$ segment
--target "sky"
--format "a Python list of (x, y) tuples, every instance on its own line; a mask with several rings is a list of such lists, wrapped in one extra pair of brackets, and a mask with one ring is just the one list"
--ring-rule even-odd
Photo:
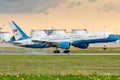
[(40, 30), (45, 29), (65, 29), (68, 31), (66, 32), (71, 32), (72, 29), (87, 29), (89, 33), (90, 32), (104, 32), (102, 31), (110, 32), (118, 34), (120, 34), (120, 0), (0, 0), (0, 27), (4, 28), (1, 30), (3, 31), (12, 33), (12, 31), (9, 24), (10, 21), (15, 21), (29, 36), (32, 29), (33, 30), (40, 29)]

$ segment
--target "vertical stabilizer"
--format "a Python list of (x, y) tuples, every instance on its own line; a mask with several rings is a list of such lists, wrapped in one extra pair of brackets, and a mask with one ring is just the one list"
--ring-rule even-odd
[(15, 40), (20, 40), (29, 38), (25, 32), (13, 21), (11, 21), (10, 24), (11, 27), (14, 35)]

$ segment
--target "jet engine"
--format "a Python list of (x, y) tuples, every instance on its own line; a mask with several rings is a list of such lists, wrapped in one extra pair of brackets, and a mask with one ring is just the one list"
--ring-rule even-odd
[(68, 42), (61, 42), (59, 45), (60, 48), (65, 49), (69, 49), (70, 47), (70, 43)]
[(77, 44), (72, 46), (77, 47), (84, 49), (88, 48), (89, 44)]

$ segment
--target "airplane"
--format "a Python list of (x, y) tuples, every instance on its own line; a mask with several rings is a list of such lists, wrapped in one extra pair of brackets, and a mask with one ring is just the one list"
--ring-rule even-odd
[(85, 33), (73, 34), (61, 35), (63, 36), (59, 35), (50, 35), (39, 38), (33, 38), (28, 36), (14, 21), (11, 21), (10, 23), (14, 36), (12, 39), (12, 41), (11, 41), (14, 45), (23, 47), (32, 48), (45, 48), (54, 47), (57, 49), (52, 52), (55, 53), (60, 53), (60, 50), (59, 52), (58, 48), (65, 49), (63, 52), (65, 53), (69, 53), (71, 51), (69, 50), (71, 46), (72, 46), (84, 49), (88, 48), (89, 44), (96, 43), (100, 43), (113, 42), (118, 40), (119, 38), (118, 36), (112, 33), (106, 32), (101, 32), (87, 33), (89, 32)]

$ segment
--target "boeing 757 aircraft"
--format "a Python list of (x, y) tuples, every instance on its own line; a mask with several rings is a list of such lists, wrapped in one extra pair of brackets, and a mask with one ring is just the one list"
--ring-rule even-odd
[(44, 37), (38, 38), (34, 38), (28, 37), (26, 33), (13, 21), (11, 22), (10, 23), (14, 36), (14, 40), (12, 41), (14, 45), (21, 46), (21, 47), (36, 48), (43, 48), (54, 47), (57, 49), (52, 52), (56, 53), (60, 53), (60, 50), (59, 52), (58, 48), (65, 49), (64, 52), (64, 53), (68, 53), (71, 51), (69, 50), (71, 46), (72, 46), (84, 49), (88, 47), (90, 45), (88, 44), (95, 43), (100, 43), (111, 42), (115, 41), (119, 39), (118, 36), (112, 33), (106, 32), (102, 32), (86, 33), (72, 34), (68, 34), (60, 36), (61, 35), (57, 36), (59, 35), (49, 35)]

